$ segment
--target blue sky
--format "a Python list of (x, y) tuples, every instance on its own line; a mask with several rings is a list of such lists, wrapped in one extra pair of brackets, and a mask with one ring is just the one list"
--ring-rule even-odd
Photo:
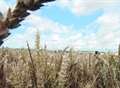
[[(120, 33), (120, 13), (119, 9), (120, 5), (120, 1), (118, 0), (85, 0), (87, 1), (81, 0), (57, 0), (56, 2), (45, 4), (47, 6), (42, 7), (39, 11), (31, 12), (31, 16), (27, 17), (25, 21), (21, 23), (23, 25), (22, 26), (16, 29), (11, 31), (12, 34), (5, 41), (4, 39), (5, 42), (3, 46), (14, 48), (19, 48), (26, 47), (26, 42), (27, 40), (34, 49), (35, 34), (37, 29), (40, 31), (41, 43), (42, 48), (45, 44), (46, 44), (49, 49), (62, 49), (66, 47), (67, 46), (80, 50), (117, 50), (118, 45), (120, 42), (120, 37), (119, 39)], [(6, 12), (9, 6), (14, 9), (15, 0), (0, 0), (0, 11), (4, 14), (6, 14)]]

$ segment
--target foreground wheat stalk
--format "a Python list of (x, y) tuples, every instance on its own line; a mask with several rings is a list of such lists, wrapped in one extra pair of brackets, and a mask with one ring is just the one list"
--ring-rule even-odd
[(29, 45), (27, 41), (27, 45), (30, 58), (30, 62), (28, 64), (29, 66), (30, 76), (32, 83), (31, 82), (32, 86), (30, 87), (34, 88), (38, 88), (37, 85), (37, 81), (36, 70), (33, 58), (32, 57), (31, 51)]

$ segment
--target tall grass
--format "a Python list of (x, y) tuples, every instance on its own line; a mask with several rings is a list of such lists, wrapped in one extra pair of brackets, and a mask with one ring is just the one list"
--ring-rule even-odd
[(120, 55), (120, 45), (119, 43), (118, 52), (119, 57)]
[(8, 49), (6, 48), (0, 49), (0, 57), (1, 61), (0, 66), (0, 88), (120, 88), (120, 59), (118, 55), (103, 53), (105, 54), (83, 53), (74, 52), (72, 49), (68, 52), (66, 52), (66, 49), (60, 52), (55, 52), (44, 50), (33, 50), (28, 47), (28, 49)]

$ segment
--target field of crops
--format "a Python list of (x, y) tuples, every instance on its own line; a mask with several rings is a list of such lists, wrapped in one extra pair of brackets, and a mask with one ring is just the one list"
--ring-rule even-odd
[(60, 52), (52, 52), (45, 50), (40, 50), (20, 49), (8, 49), (4, 48), (0, 50), (0, 60), (1, 58), (0, 65), (0, 88), (120, 88), (120, 59), (119, 55), (117, 55), (105, 53), (100, 54), (88, 53), (73, 52), (73, 50), (69, 50), (69, 51), (64, 50)]

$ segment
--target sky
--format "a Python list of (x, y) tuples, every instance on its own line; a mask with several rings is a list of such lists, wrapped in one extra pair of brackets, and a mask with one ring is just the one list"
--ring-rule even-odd
[[(48, 49), (55, 50), (59, 49), (63, 49), (68, 46), (69, 47), (79, 50), (101, 50), (103, 51), (108, 50), (106, 51), (113, 50), (117, 50), (118, 46), (120, 42), (120, 0), (57, 0), (57, 1), (50, 3), (45, 3), (45, 6), (41, 8), (41, 9), (30, 13), (32, 14), (28, 17), (21, 23), (22, 25), (21, 27), (14, 29), (16, 30), (10, 30), (11, 34), (8, 38), (4, 40), (4, 42), (3, 46), (13, 48), (21, 48), (26, 47), (26, 41), (28, 41), (31, 47), (34, 48), (35, 38), (36, 31), (39, 30), (40, 32), (41, 43), (41, 47), (44, 47), (44, 45), (47, 45)], [(17, 0), (0, 0), (0, 11), (4, 14), (6, 14), (8, 7), (14, 8), (16, 1)]]

